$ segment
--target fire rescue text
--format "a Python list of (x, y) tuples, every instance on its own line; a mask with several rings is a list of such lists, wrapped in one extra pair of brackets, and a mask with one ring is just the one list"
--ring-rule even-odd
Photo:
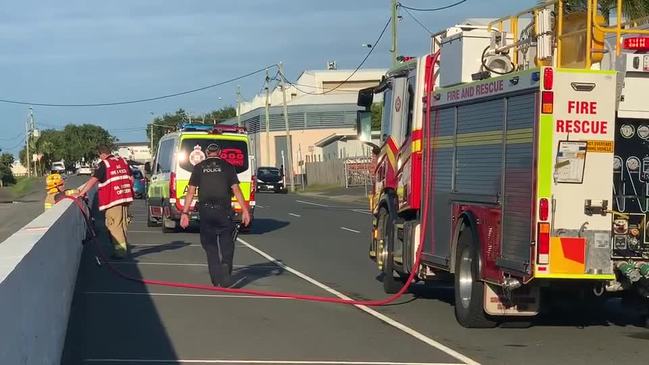
[[(556, 132), (561, 133), (572, 133), (595, 134), (607, 134), (608, 130), (608, 122), (604, 121), (575, 119), (557, 119), (556, 124)], [(597, 102), (568, 100), (567, 110), (569, 114), (582, 115), (597, 115)]]

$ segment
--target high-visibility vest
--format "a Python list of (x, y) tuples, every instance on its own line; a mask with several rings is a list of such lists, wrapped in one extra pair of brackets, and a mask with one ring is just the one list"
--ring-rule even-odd
[(99, 210), (102, 211), (117, 205), (129, 203), (133, 201), (133, 187), (131, 181), (131, 176), (129, 172), (130, 167), (125, 160), (119, 157), (111, 156), (102, 161), (106, 167), (105, 181), (99, 183), (98, 195), (99, 203)]

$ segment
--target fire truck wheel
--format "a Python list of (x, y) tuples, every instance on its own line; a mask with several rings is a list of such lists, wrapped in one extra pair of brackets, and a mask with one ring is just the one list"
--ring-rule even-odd
[(463, 327), (470, 328), (492, 328), (497, 326), (497, 322), (493, 321), (484, 311), (483, 305), (484, 295), (484, 284), (479, 280), (478, 275), (479, 269), (478, 262), (477, 247), (471, 229), (467, 227), (460, 234), (458, 242), (458, 249), (455, 267), (455, 312), (457, 320)]
[(394, 262), (393, 258), (394, 242), (394, 225), (391, 221), (388, 213), (385, 208), (381, 208), (379, 218), (379, 225), (380, 229), (379, 238), (379, 253), (382, 263), (381, 267), (383, 275), (382, 276), (383, 287), (386, 294), (394, 294), (398, 292), (403, 285), (402, 281), (394, 276)]

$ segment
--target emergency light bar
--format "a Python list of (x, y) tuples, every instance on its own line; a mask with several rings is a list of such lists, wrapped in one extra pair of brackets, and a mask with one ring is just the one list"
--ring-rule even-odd
[(210, 131), (210, 132), (214, 134), (231, 133), (245, 134), (247, 131), (245, 127), (241, 127), (232, 125), (217, 125), (215, 126), (211, 126)]
[(246, 127), (240, 127), (232, 125), (217, 125), (194, 123), (186, 123), (181, 126), (180, 131), (192, 131), (205, 132), (214, 134), (233, 133), (243, 134), (247, 133)]
[(183, 131), (203, 131), (207, 132), (211, 131), (214, 127), (213, 125), (202, 124), (198, 123), (186, 123), (182, 125), (180, 129)]
[(649, 37), (628, 37), (623, 40), (623, 48), (628, 50), (641, 51), (649, 51)]

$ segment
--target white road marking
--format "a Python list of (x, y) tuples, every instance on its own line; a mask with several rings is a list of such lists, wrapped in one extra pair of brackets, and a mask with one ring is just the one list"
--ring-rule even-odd
[[(199, 263), (180, 263), (158, 262), (136, 261), (109, 261), (107, 262), (113, 265), (143, 265), (166, 266), (192, 266), (207, 267), (207, 264)], [(274, 265), (254, 265), (254, 269), (255, 268), (265, 268), (263, 269), (272, 268), (278, 268)], [(247, 268), (253, 265), (233, 265), (234, 268)]]
[(223, 294), (202, 294), (168, 293), (146, 292), (123, 292), (101, 291), (87, 291), (83, 294), (94, 295), (112, 295), (135, 296), (157, 296), (180, 297), (194, 297), (217, 298), (251, 299), (279, 299), (286, 300), (287, 298), (268, 296), (235, 295)]
[[(203, 248), (201, 244), (182, 244), (176, 243), (168, 244), (170, 243), (162, 244), (154, 244), (138, 243), (136, 244), (132, 243), (127, 244), (131, 247), (154, 247), (158, 246), (173, 247), (199, 247)], [(247, 246), (239, 244), (238, 244), (234, 247), (241, 248), (247, 248)]]
[(352, 209), (353, 212), (361, 213), (363, 214), (372, 215), (372, 212), (368, 210), (364, 209)]
[(322, 207), (331, 207), (328, 205), (316, 203), (305, 201), (300, 200), (296, 200), (296, 202), (304, 204), (317, 206)]
[(352, 229), (345, 227), (340, 227), (340, 229), (351, 232), (356, 233), (360, 233), (360, 231)]
[(256, 204), (258, 205), (255, 205), (255, 207), (261, 208), (265, 208), (265, 206), (260, 205)]
[[(363, 305), (354, 305), (359, 309), (417, 339), (463, 362), (467, 365), (479, 365), (479, 363), (464, 355), (428, 337), (416, 330), (373, 309)], [(258, 254), (289, 272), (314, 285), (344, 300), (352, 300), (351, 298), (303, 273), (279, 261), (273, 257), (240, 238), (237, 240), (247, 246)]]
[(294, 213), (287, 213), (290, 215), (295, 217), (299, 217), (298, 218), (302, 216)]
[(158, 359), (84, 359), (83, 361), (87, 363), (131, 363), (135, 364), (142, 363), (186, 364), (194, 363), (203, 364), (254, 364), (263, 365), (268, 364), (273, 365), (277, 364), (298, 365), (460, 365), (462, 364), (446, 363), (418, 362), (397, 362), (375, 361), (337, 361), (315, 360), (241, 360), (227, 359), (221, 360), (211, 359), (172, 359), (168, 360)]

